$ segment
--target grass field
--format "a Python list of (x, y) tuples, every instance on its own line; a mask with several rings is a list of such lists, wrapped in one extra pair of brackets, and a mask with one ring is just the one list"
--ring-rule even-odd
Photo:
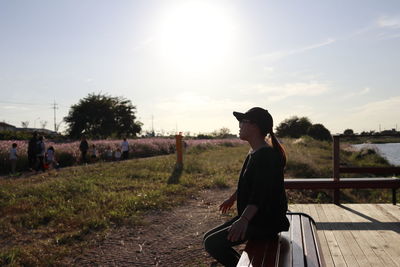
[[(0, 265), (20, 266), (56, 265), (61, 259), (85, 246), (92, 236), (100, 236), (111, 227), (140, 224), (145, 211), (167, 209), (180, 204), (203, 188), (232, 187), (236, 184), (238, 173), (249, 147), (245, 145), (227, 145), (194, 146), (185, 154), (183, 170), (175, 167), (176, 155), (159, 156), (119, 162), (102, 162), (88, 165), (65, 168), (61, 170), (28, 177), (15, 179), (9, 178), (0, 180)], [(287, 177), (329, 177), (331, 173), (331, 143), (310, 140), (296, 141), (288, 139), (284, 140), (288, 155)], [(383, 190), (370, 190), (363, 193), (346, 191), (343, 199), (350, 201), (390, 201), (389, 193)], [(322, 202), (332, 200), (328, 192), (324, 192), (306, 191), (287, 192), (291, 202)], [(361, 157), (356, 153), (343, 151), (343, 160), (350, 163), (362, 162), (368, 165), (388, 165), (385, 161), (376, 155), (369, 154)]]

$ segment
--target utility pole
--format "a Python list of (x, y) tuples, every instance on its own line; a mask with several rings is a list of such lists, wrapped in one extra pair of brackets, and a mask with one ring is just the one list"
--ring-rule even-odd
[(152, 132), (153, 138), (155, 136), (154, 131), (154, 117), (152, 114)]
[(54, 131), (57, 132), (57, 128), (56, 117), (56, 109), (58, 109), (57, 105), (59, 104), (56, 104), (55, 100), (54, 99), (54, 103), (52, 108), (54, 112)]

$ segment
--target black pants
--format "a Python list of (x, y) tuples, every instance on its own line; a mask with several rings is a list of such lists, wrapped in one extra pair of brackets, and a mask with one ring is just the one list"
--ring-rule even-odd
[(88, 161), (87, 160), (87, 156), (86, 158), (87, 154), (87, 151), (82, 150), (81, 153), (81, 159), (82, 163), (87, 163)]
[(247, 240), (241, 240), (234, 242), (229, 241), (227, 238), (229, 231), (229, 229), (234, 222), (240, 218), (236, 217), (231, 220), (209, 231), (205, 234), (203, 239), (205, 250), (214, 258), (220, 263), (225, 266), (232, 267), (236, 267), (237, 264), (240, 258), (240, 254), (234, 249), (231, 247), (241, 244)]
[(44, 156), (37, 156), (36, 167), (35, 171), (36, 169), (36, 171), (43, 170), (41, 171), (45, 172), (44, 161)]
[(123, 151), (122, 154), (122, 160), (124, 160), (128, 159), (129, 155), (129, 151)]
[(33, 170), (36, 169), (36, 161), (37, 159), (36, 154), (32, 155), (29, 155), (28, 153), (29, 168)]

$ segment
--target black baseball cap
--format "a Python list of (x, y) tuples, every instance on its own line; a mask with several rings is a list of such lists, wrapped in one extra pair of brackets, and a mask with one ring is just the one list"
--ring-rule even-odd
[(273, 125), (273, 121), (272, 117), (268, 111), (262, 108), (258, 107), (254, 107), (244, 113), (238, 112), (233, 112), (233, 114), (239, 122), (245, 119), (250, 121), (256, 124), (259, 128), (262, 134), (267, 134), (271, 132), (272, 130)]

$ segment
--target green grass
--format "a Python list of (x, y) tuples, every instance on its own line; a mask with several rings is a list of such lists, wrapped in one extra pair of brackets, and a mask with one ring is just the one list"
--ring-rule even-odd
[[(205, 188), (223, 188), (234, 187), (237, 181), (237, 177), (249, 147), (245, 145), (234, 147), (220, 146), (190, 149), (185, 155), (183, 169), (175, 165), (176, 156), (172, 155), (130, 160), (121, 162), (101, 163), (67, 168), (25, 178), (12, 178), (0, 180), (0, 265), (23, 266), (58, 265), (63, 257), (79, 252), (94, 237), (98, 239), (110, 228), (125, 225), (139, 225), (145, 212), (151, 210), (165, 210), (181, 204), (192, 195)], [(332, 165), (331, 143), (307, 139), (303, 142), (294, 143), (292, 139), (284, 139), (288, 157), (287, 176), (296, 177), (330, 177)], [(359, 190), (345, 191), (345, 201), (390, 201), (390, 194), (380, 190), (363, 191)], [(288, 191), (290, 202), (331, 202), (330, 191), (303, 191)], [(360, 162), (364, 164), (388, 164), (375, 155), (357, 155), (357, 153), (343, 152), (343, 161), (353, 164)]]
[(26, 178), (0, 180), (0, 248), (0, 265), (21, 265), (30, 266), (55, 264), (64, 256), (80, 246), (84, 246), (90, 234), (94, 233), (98, 234), (111, 227), (140, 224), (143, 213), (149, 210), (168, 209), (181, 203), (203, 188), (215, 188), (228, 187), (241, 168), (242, 158), (237, 156), (245, 154), (248, 148), (244, 147), (214, 147), (200, 152), (195, 150), (185, 155), (185, 163), (181, 171), (175, 167), (176, 156), (172, 155), (110, 163), (101, 163), (77, 167), (65, 168), (58, 172), (47, 173)]

